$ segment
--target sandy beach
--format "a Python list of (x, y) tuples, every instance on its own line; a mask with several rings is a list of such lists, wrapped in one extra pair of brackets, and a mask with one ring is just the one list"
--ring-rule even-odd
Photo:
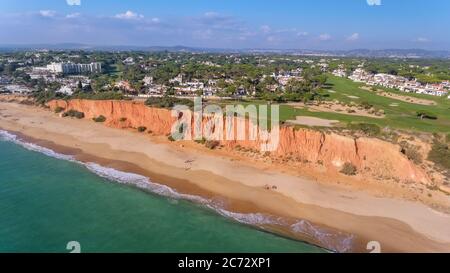
[[(450, 252), (450, 215), (436, 211), (421, 203), (395, 198), (376, 196), (364, 191), (353, 190), (328, 184), (319, 183), (306, 177), (294, 175), (246, 160), (237, 159), (224, 153), (201, 149), (190, 143), (179, 142), (169, 143), (166, 138), (137, 133), (136, 131), (113, 129), (87, 119), (81, 120), (62, 118), (46, 109), (14, 103), (0, 102), (0, 129), (9, 131), (26, 140), (62, 153), (74, 155), (78, 160), (85, 162), (95, 162), (104, 166), (148, 176), (154, 182), (167, 185), (182, 193), (197, 195), (221, 202), (228, 211), (243, 213), (261, 213), (283, 217), (288, 225), (282, 226), (266, 225), (267, 230), (321, 245), (317, 238), (311, 238), (294, 233), (290, 227), (302, 219), (306, 220), (324, 229), (340, 235), (354, 235), (351, 251), (366, 252), (366, 244), (370, 241), (379, 241), (383, 252)], [(265, 190), (265, 185), (275, 185), (276, 189)]]

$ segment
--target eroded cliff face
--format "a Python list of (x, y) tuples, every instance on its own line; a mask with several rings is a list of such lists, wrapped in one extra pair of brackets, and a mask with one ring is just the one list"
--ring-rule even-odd
[[(323, 165), (329, 171), (339, 172), (345, 163), (351, 163), (357, 168), (359, 173), (380, 179), (393, 179), (405, 183), (418, 183), (429, 184), (430, 180), (423, 169), (416, 165), (400, 152), (400, 148), (394, 144), (373, 138), (354, 138), (331, 133), (325, 133), (308, 129), (297, 129), (282, 126), (280, 130), (279, 144), (274, 152), (269, 156), (278, 157), (283, 157), (306, 162)], [(120, 101), (69, 100), (71, 101), (55, 100), (47, 104), (54, 111), (58, 106), (67, 110), (76, 110), (84, 113), (86, 118), (90, 119), (103, 115), (106, 119), (105, 125), (116, 128), (137, 128), (143, 126), (156, 135), (169, 135), (177, 117), (172, 117), (170, 110), (146, 107), (142, 102)], [(234, 149), (239, 146), (243, 148), (261, 151), (261, 141), (242, 140), (244, 141), (222, 141), (222, 145), (229, 149)], [(204, 125), (208, 120), (203, 120)]]

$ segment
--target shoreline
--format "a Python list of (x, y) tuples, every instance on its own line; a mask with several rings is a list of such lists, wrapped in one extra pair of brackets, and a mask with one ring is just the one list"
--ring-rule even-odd
[[(79, 120), (63, 119), (48, 111), (35, 107), (12, 104), (0, 103), (1, 110), (9, 112), (10, 117), (0, 117), (0, 128), (16, 133), (31, 142), (64, 154), (74, 154), (75, 158), (83, 162), (94, 162), (106, 167), (147, 176), (152, 181), (168, 186), (182, 193), (197, 195), (211, 199), (226, 200), (227, 210), (243, 213), (264, 213), (289, 219), (304, 220), (331, 231), (335, 234), (343, 231), (356, 236), (352, 252), (366, 252), (365, 243), (374, 240), (380, 241), (383, 251), (388, 252), (422, 251), (426, 252), (439, 251), (450, 252), (450, 232), (442, 229), (450, 222), (448, 215), (440, 215), (421, 204), (411, 202), (380, 197), (370, 197), (365, 193), (345, 191), (289, 175), (255, 168), (224, 158), (216, 158), (188, 148), (176, 149), (175, 145), (159, 143), (148, 136), (124, 130), (109, 128), (88, 120)], [(296, 238), (291, 231), (273, 228), (273, 232), (316, 244), (309, 238)], [(266, 190), (262, 187), (266, 181), (282, 181), (276, 191)], [(410, 220), (418, 214), (432, 221), (425, 224), (430, 227), (421, 226)], [(195, 156), (195, 162), (187, 169), (184, 162)], [(405, 211), (414, 214), (402, 216)], [(252, 179), (241, 180), (244, 175)]]
[[(328, 251), (338, 252), (340, 246), (339, 241), (330, 243), (337, 243), (336, 247), (318, 240), (319, 238), (314, 238), (313, 230), (298, 232), (292, 231), (290, 227), (296, 224), (300, 221), (306, 221), (306, 226), (312, 228), (316, 231), (320, 231), (327, 232), (321, 234), (328, 236), (338, 235), (342, 234), (342, 240), (348, 238), (353, 239), (353, 235), (349, 234), (343, 234), (342, 232), (318, 225), (310, 223), (305, 220), (294, 219), (287, 216), (272, 215), (274, 211), (262, 208), (256, 204), (242, 200), (234, 199), (220, 199), (212, 192), (203, 189), (191, 183), (187, 180), (178, 179), (165, 175), (156, 173), (143, 169), (136, 165), (128, 162), (98, 157), (94, 155), (88, 154), (79, 149), (71, 148), (59, 145), (50, 141), (37, 139), (15, 131), (5, 131), (17, 137), (17, 141), (21, 143), (28, 143), (36, 145), (41, 148), (49, 149), (59, 155), (71, 157), (75, 163), (83, 164), (85, 168), (90, 164), (95, 163), (102, 167), (133, 175), (141, 175), (158, 185), (168, 187), (176, 192), (176, 196), (170, 196), (153, 191), (139, 186), (132, 183), (123, 183), (140, 190), (165, 197), (186, 200), (203, 206), (204, 208), (213, 210), (216, 213), (227, 218), (231, 219), (237, 223), (251, 226), (265, 232), (321, 248)], [(356, 251), (357, 244), (345, 245), (345, 249)], [(114, 178), (101, 176), (105, 179), (120, 183)], [(247, 220), (246, 216), (259, 218), (259, 220)], [(88, 167), (87, 169), (97, 175), (100, 175)], [(56, 159), (65, 160), (60, 158)]]

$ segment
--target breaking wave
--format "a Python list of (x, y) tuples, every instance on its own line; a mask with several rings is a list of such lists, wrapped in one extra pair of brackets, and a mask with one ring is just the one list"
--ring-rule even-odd
[(101, 177), (106, 179), (110, 181), (119, 182), (117, 183), (132, 185), (140, 189), (160, 195), (166, 197), (177, 199), (182, 199), (192, 201), (203, 204), (207, 204), (209, 201), (206, 199), (199, 196), (192, 195), (180, 193), (173, 189), (165, 185), (160, 184), (152, 182), (147, 177), (139, 175), (134, 173), (130, 173), (117, 170), (112, 168), (104, 167), (95, 163), (82, 163), (87, 169)]
[(291, 226), (291, 230), (296, 233), (300, 233), (310, 237), (321, 244), (328, 247), (328, 248), (338, 252), (349, 252), (352, 250), (353, 242), (355, 236), (352, 234), (346, 234), (342, 232), (333, 231), (329, 231), (323, 228), (314, 225), (310, 222), (305, 220), (301, 220)]
[(48, 156), (69, 161), (75, 161), (74, 157), (73, 156), (61, 154), (54, 151), (50, 149), (31, 143), (22, 141), (15, 135), (3, 130), (0, 130), (0, 139), (12, 142), (32, 151), (39, 152)]
[(351, 251), (354, 235), (345, 234), (340, 232), (326, 230), (316, 226), (305, 220), (300, 220), (296, 223), (291, 225), (284, 218), (261, 213), (239, 213), (230, 211), (225, 209), (223, 204), (219, 202), (199, 196), (180, 193), (168, 186), (152, 182), (149, 178), (138, 174), (120, 171), (112, 168), (102, 166), (98, 164), (90, 162), (86, 163), (76, 160), (74, 156), (62, 154), (41, 146), (21, 140), (15, 135), (0, 129), (0, 140), (12, 142), (21, 146), (28, 150), (41, 153), (54, 158), (68, 161), (85, 166), (91, 172), (109, 181), (116, 182), (122, 184), (131, 185), (145, 191), (176, 200), (187, 200), (202, 205), (215, 211), (219, 214), (243, 224), (259, 226), (269, 225), (278, 226), (289, 227), (292, 232), (305, 236), (314, 240), (328, 249), (339, 252), (346, 252)]

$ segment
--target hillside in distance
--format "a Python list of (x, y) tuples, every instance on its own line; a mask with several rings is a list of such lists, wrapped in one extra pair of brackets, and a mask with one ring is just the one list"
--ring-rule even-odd
[(156, 52), (160, 51), (179, 52), (210, 53), (220, 53), (265, 54), (279, 54), (300, 55), (323, 56), (350, 57), (379, 58), (429, 58), (450, 59), (450, 51), (446, 50), (405, 49), (363, 49), (341, 50), (325, 50), (303, 49), (279, 49), (257, 48), (232, 49), (228, 48), (212, 48), (192, 47), (179, 45), (173, 46), (148, 46), (126, 45), (92, 45), (76, 43), (62, 43), (60, 44), (0, 44), (0, 51), (6, 52), (11, 51), (38, 50), (75, 50), (98, 51), (143, 51)]

